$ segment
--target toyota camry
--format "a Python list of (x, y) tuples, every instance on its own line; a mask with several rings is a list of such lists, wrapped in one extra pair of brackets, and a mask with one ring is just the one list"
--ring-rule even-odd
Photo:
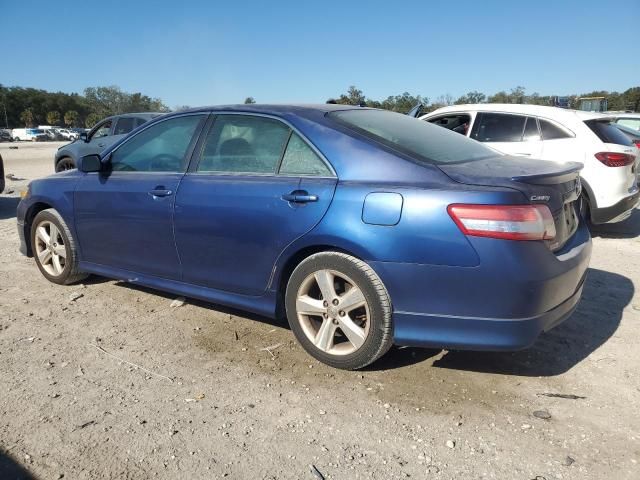
[(77, 168), (33, 181), (19, 205), (17, 218), (22, 253), (31, 257), (47, 280), (66, 286), (92, 273), (271, 317), (285, 316), (297, 340), (314, 358), (338, 368), (357, 369), (374, 362), (394, 344), (476, 350), (513, 350), (529, 347), (539, 335), (569, 317), (580, 299), (591, 251), (591, 240), (580, 211), (580, 166), (506, 156), (449, 130), (397, 113), (351, 106), (240, 105), (202, 108), (165, 115), (141, 126), (100, 154), (78, 158)]

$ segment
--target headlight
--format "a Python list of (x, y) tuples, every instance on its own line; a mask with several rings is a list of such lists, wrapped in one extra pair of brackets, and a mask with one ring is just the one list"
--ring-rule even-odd
[(26, 190), (22, 190), (20, 193), (20, 197), (23, 199), (30, 197), (31, 193), (31, 184), (29, 184)]

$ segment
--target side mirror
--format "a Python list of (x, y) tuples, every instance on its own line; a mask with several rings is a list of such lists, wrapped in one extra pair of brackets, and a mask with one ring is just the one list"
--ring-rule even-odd
[(79, 136), (79, 138), (85, 142), (88, 142), (88, 136), (87, 132), (81, 132)]
[(77, 162), (77, 169), (85, 173), (98, 172), (102, 171), (102, 164), (100, 156), (95, 154), (91, 154), (80, 158)]

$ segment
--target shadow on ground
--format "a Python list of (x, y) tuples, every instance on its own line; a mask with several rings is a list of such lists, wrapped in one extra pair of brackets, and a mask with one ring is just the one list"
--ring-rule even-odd
[(8, 480), (34, 480), (37, 479), (21, 466), (7, 453), (4, 450), (0, 449), (0, 478)]
[[(573, 316), (547, 333), (543, 333), (531, 348), (516, 352), (492, 352), (450, 351), (433, 363), (433, 367), (521, 376), (552, 376), (564, 373), (586, 358), (613, 335), (620, 323), (624, 309), (632, 299), (634, 292), (633, 282), (624, 276), (596, 269), (589, 269), (581, 302)], [(438, 355), (442, 350), (421, 348), (401, 348), (395, 347), (374, 364), (367, 367), (367, 371), (392, 370), (423, 362)], [(288, 329), (288, 325), (285, 319), (273, 319), (201, 301), (190, 299), (189, 303), (208, 309)], [(123, 287), (163, 297), (169, 302), (177, 296), (136, 285), (122, 282)], [(96, 283), (101, 280), (97, 276)]]
[(0, 220), (2, 220), (16, 217), (16, 211), (20, 198), (18, 197), (0, 196)]
[(473, 352), (451, 351), (434, 363), (433, 367), (523, 376), (555, 376), (566, 372), (582, 361), (603, 344), (614, 334), (620, 323), (624, 309), (630, 302), (634, 294), (634, 286), (630, 279), (620, 275), (596, 269), (589, 269), (581, 303), (575, 313), (566, 321), (550, 331), (541, 335), (536, 343), (529, 349), (512, 353), (490, 352)]
[(640, 209), (636, 208), (634, 210), (629, 218), (622, 222), (617, 223), (594, 226), (591, 229), (592, 236), (606, 238), (635, 238), (640, 236)]

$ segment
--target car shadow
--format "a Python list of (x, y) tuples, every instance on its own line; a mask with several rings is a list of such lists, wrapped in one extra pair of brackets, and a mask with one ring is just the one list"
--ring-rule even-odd
[(612, 238), (635, 238), (640, 236), (640, 209), (636, 208), (628, 219), (618, 223), (597, 225), (598, 226), (592, 226), (591, 233), (593, 237)]
[(488, 352), (450, 351), (440, 359), (434, 362), (433, 367), (521, 376), (556, 376), (568, 371), (591, 354), (614, 334), (620, 323), (624, 309), (630, 302), (634, 294), (634, 286), (630, 279), (620, 275), (597, 269), (589, 269), (582, 299), (576, 311), (569, 319), (550, 331), (542, 334), (534, 345), (530, 349), (514, 352)]
[[(555, 376), (566, 372), (586, 358), (611, 337), (619, 326), (624, 309), (630, 302), (634, 294), (634, 286), (630, 279), (618, 274), (596, 269), (589, 269), (581, 301), (573, 315), (569, 319), (550, 331), (542, 334), (531, 348), (514, 352), (449, 351), (433, 363), (432, 367), (520, 376)], [(424, 362), (440, 354), (442, 349), (395, 347), (373, 364), (365, 368), (365, 371), (393, 370)], [(279, 328), (290, 329), (285, 318), (274, 319), (190, 298), (189, 303), (203, 308), (268, 324)], [(122, 282), (123, 287), (163, 297), (170, 301), (174, 299), (176, 295), (133, 284)]]
[(4, 479), (19, 480), (35, 480), (36, 478), (25, 469), (14, 459), (7, 453), (4, 450), (0, 449), (0, 478)]
[(20, 199), (19, 197), (1, 196), (0, 194), (0, 220), (10, 219), (16, 217), (16, 210)]

